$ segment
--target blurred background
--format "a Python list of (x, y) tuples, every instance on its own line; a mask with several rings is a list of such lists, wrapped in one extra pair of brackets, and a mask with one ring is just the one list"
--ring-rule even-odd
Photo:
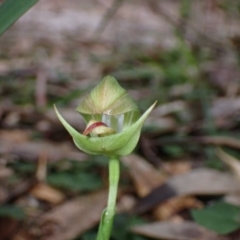
[[(240, 152), (240, 96), (240, 2), (236, 0), (147, 0), (73, 0), (69, 1), (57, 0), (43, 1), (36, 4), (0, 37), (0, 218), (0, 240), (25, 240), (37, 239), (46, 240), (92, 240), (96, 238), (97, 226), (102, 210), (106, 204), (108, 181), (108, 161), (102, 156), (90, 156), (79, 151), (73, 144), (71, 138), (58, 120), (53, 110), (53, 103), (69, 123), (81, 132), (85, 129), (84, 121), (75, 109), (82, 98), (106, 75), (113, 75), (136, 101), (143, 113), (156, 99), (159, 103), (146, 122), (139, 144), (134, 153), (122, 159), (122, 169), (118, 202), (118, 212), (111, 240), (187, 239), (222, 240), (240, 239), (239, 223), (240, 189)], [(213, 219), (209, 217), (207, 210), (212, 211)], [(234, 223), (228, 228), (226, 221)]]

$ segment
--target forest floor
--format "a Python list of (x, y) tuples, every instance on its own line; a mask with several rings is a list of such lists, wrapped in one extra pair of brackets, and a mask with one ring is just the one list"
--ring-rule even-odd
[(112, 240), (137, 240), (160, 239), (185, 240), (240, 240), (240, 209), (240, 78), (239, 62), (240, 56), (240, 7), (237, 1), (197, 0), (193, 1), (153, 0), (144, 1), (140, 0), (125, 1), (95, 0), (71, 1), (40, 1), (1, 36), (0, 43), (0, 213), (0, 240), (95, 240), (102, 209), (106, 206), (108, 183), (108, 160), (101, 156), (90, 156), (77, 149), (68, 134), (55, 115), (53, 108), (54, 103), (66, 120), (81, 133), (85, 128), (85, 122), (75, 110), (81, 99), (106, 75), (113, 75), (129, 93), (143, 112), (157, 99), (157, 105), (145, 123), (139, 143), (133, 154), (122, 158), (122, 162), (116, 221), (113, 228)]

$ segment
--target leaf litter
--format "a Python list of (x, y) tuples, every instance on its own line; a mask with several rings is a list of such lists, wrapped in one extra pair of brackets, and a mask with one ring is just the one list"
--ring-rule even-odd
[[(107, 74), (114, 74), (122, 84), (127, 87), (143, 109), (153, 100), (158, 100), (159, 104), (147, 122), (139, 145), (135, 153), (123, 159), (122, 182), (119, 197), (119, 212), (127, 211), (152, 223), (131, 228), (138, 234), (158, 239), (201, 239), (238, 240), (240, 236), (238, 231), (222, 236), (200, 226), (189, 217), (191, 209), (204, 209), (220, 199), (239, 206), (239, 188), (238, 151), (240, 147), (238, 135), (239, 129), (239, 87), (238, 54), (239, 16), (237, 3), (226, 4), (225, 1), (195, 1), (184, 6), (179, 2), (169, 1), (134, 1), (130, 3), (125, 2), (107, 21), (98, 39), (93, 36), (111, 5), (110, 1), (76, 1), (66, 2), (59, 0), (55, 2), (40, 2), (3, 35), (0, 41), (0, 80), (1, 87), (0, 122), (1, 126), (0, 137), (0, 199), (1, 207), (16, 205), (25, 211), (26, 219), (14, 219), (7, 207), (3, 210), (9, 215), (0, 219), (1, 237), (15, 240), (48, 239), (70, 240), (84, 234), (88, 230), (93, 231), (99, 220), (101, 210), (105, 207), (106, 193), (102, 188), (106, 189), (106, 161), (100, 157), (97, 161), (89, 158), (74, 147), (53, 113), (52, 104), (57, 102), (70, 124), (81, 131), (86, 127), (79, 116), (72, 111), (76, 106), (76, 100), (82, 97), (101, 78)], [(63, 187), (63, 180), (71, 184), (76, 179), (82, 179), (84, 169), (91, 170), (86, 179), (91, 184), (67, 189)], [(63, 177), (57, 186), (50, 184), (48, 176)], [(45, 169), (38, 168), (42, 158), (46, 158)], [(224, 149), (216, 154), (215, 146)], [(95, 185), (101, 178), (104, 185)], [(234, 158), (232, 154), (228, 154), (229, 149), (235, 151)], [(209, 169), (210, 163), (217, 169)]]

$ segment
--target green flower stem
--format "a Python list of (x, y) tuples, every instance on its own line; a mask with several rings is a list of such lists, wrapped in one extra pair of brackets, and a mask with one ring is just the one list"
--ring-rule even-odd
[(110, 236), (112, 228), (113, 219), (115, 214), (116, 203), (118, 188), (119, 177), (120, 173), (119, 166), (119, 159), (115, 158), (109, 160), (109, 190), (108, 203), (105, 216), (106, 224), (106, 226), (104, 226), (106, 229), (106, 236), (105, 240), (108, 240)]
[(111, 158), (109, 162), (109, 191), (107, 208), (104, 210), (101, 221), (97, 238), (97, 240), (109, 240), (111, 233), (113, 221), (115, 213), (117, 195), (119, 178), (120, 172), (119, 159), (115, 158)]

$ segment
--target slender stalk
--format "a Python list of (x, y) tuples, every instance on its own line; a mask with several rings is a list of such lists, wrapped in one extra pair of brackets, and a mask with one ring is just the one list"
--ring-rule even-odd
[(97, 240), (109, 240), (111, 233), (114, 216), (115, 215), (116, 201), (117, 196), (118, 186), (120, 171), (119, 163), (119, 159), (115, 158), (111, 158), (109, 162), (109, 191), (107, 207), (104, 211), (102, 217), (98, 233)]

